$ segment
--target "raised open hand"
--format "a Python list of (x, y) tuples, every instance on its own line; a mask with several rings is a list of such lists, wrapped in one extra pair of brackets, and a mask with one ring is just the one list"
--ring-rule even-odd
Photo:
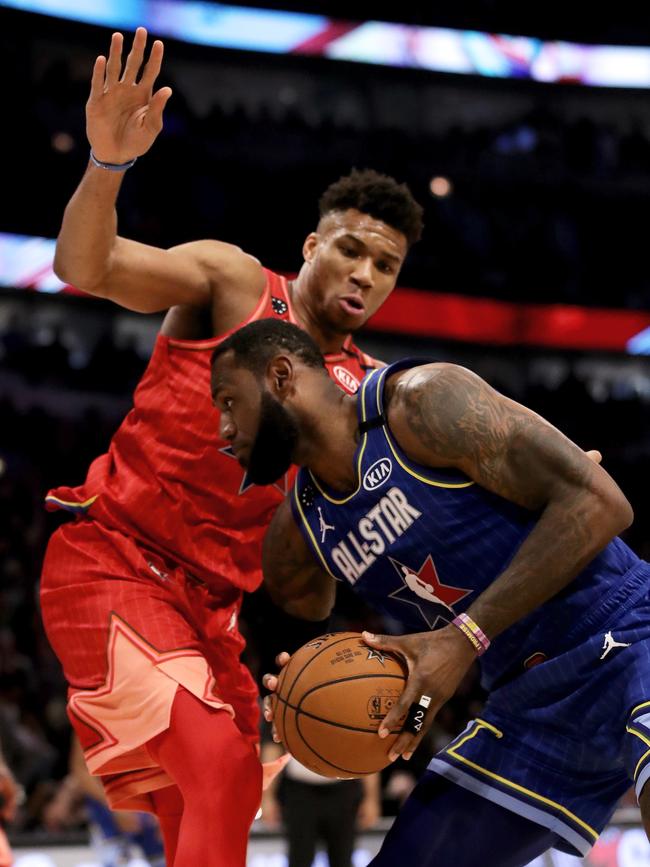
[(133, 42), (122, 71), (123, 34), (113, 33), (108, 59), (100, 55), (96, 60), (93, 71), (90, 94), (86, 107), (86, 126), (87, 134), (94, 156), (102, 162), (118, 164), (125, 163), (145, 153), (151, 146), (162, 128), (162, 116), (164, 108), (172, 92), (170, 87), (164, 87), (154, 92), (153, 88), (161, 67), (163, 52), (163, 43), (159, 40), (154, 41), (149, 57), (138, 81), (137, 76), (143, 63), (148, 31), (141, 27), (136, 30)]

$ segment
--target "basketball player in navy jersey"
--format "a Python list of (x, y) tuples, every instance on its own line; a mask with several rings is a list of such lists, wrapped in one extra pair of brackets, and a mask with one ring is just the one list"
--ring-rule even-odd
[[(357, 396), (343, 395), (328, 379), (320, 352), (305, 334), (283, 322), (256, 322), (222, 342), (213, 357), (213, 397), (222, 414), (221, 430), (251, 477), (264, 477), (266, 464), (293, 461), (302, 466), (292, 493), (275, 515), (265, 541), (264, 574), (274, 599), (293, 615), (321, 621), (333, 606), (336, 579), (346, 581), (369, 603), (402, 626), (400, 636), (364, 636), (371, 647), (400, 653), (408, 662), (409, 678), (402, 698), (384, 718), (380, 738), (406, 713), (408, 723), (389, 754), (409, 758), (441, 705), (452, 696), (472, 662), (480, 655), (483, 684), (490, 694), (482, 716), (436, 756), (400, 814), (373, 865), (469, 866), (479, 861), (488, 867), (521, 867), (551, 847), (584, 856), (610, 818), (619, 798), (634, 781), (646, 830), (650, 827), (650, 795), (644, 786), (650, 771), (650, 569), (616, 536), (632, 522), (632, 508), (611, 477), (543, 418), (503, 396), (462, 366), (405, 361), (368, 373)], [(273, 690), (278, 680), (267, 675), (266, 684)]]

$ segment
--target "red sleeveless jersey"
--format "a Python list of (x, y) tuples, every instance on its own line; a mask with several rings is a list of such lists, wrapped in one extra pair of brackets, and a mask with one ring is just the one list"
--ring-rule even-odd
[[(57, 487), (45, 497), (48, 510), (63, 509), (87, 516), (139, 540), (213, 587), (226, 581), (250, 592), (261, 583), (261, 541), (272, 515), (293, 482), (294, 470), (273, 486), (258, 487), (250, 483), (227, 442), (219, 439), (219, 414), (211, 402), (210, 369), (211, 352), (229, 333), (204, 341), (174, 339), (159, 333), (149, 364), (135, 392), (134, 405), (113, 438), (108, 452), (91, 463), (85, 483), (77, 487)], [(340, 354), (326, 356), (326, 364), (332, 378), (347, 392), (354, 393), (367, 370), (378, 363), (358, 349), (348, 337)], [(247, 321), (274, 318), (295, 322), (286, 279), (265, 269), (266, 286), (258, 305)]]

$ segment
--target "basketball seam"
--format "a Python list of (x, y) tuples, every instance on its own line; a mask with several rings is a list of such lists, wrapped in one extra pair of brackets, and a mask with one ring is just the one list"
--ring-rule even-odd
[[(375, 772), (371, 771), (365, 773), (351, 770), (334, 764), (316, 751), (306, 740), (300, 729), (300, 719), (301, 711), (296, 712), (295, 726), (297, 733), (307, 748), (324, 763), (335, 769), (354, 776), (367, 775)], [(305, 716), (311, 716), (310, 714), (304, 713)], [(372, 734), (375, 732), (365, 732)], [(358, 731), (364, 731), (362, 730), (354, 729)], [(346, 728), (350, 727), (340, 726)]]
[[(344, 641), (348, 641), (350, 633), (345, 633), (349, 636), (346, 638), (341, 638), (327, 644), (316, 652), (301, 668), (296, 675), (290, 687), (287, 692), (287, 702), (290, 697), (291, 692), (295, 686), (298, 679), (305, 669), (320, 655), (327, 650)], [(372, 650), (359, 636), (358, 640), (362, 646)], [(320, 637), (313, 639), (311, 643), (320, 639)], [(395, 658), (391, 656), (390, 658)]]
[[(330, 643), (325, 640), (325, 645), (316, 651), (316, 653), (307, 660), (296, 674), (290, 686), (287, 691), (287, 701), (283, 702), (285, 706), (283, 709), (282, 726), (285, 736), (285, 746), (290, 753), (290, 747), (288, 742), (286, 720), (287, 704), (293, 690), (299, 678), (305, 669), (322, 653), (339, 643), (350, 640), (349, 639), (349, 633), (343, 633), (348, 636), (337, 639)], [(309, 643), (317, 641), (325, 636), (318, 636)]]
[[(297, 716), (301, 714), (312, 719), (335, 727), (358, 732), (372, 734), (376, 733), (377, 729), (366, 729), (340, 723), (318, 716), (308, 711), (302, 710), (299, 705), (293, 705), (278, 697), (278, 701), (282, 702), (285, 706), (285, 713), (287, 708), (294, 710)], [(401, 729), (396, 730), (391, 730), (389, 734), (399, 734)]]
[(297, 711), (294, 722), (296, 731), (299, 737), (310, 752), (327, 765), (337, 770), (347, 773), (354, 773), (332, 763), (319, 754), (307, 741), (300, 728), (299, 719), (300, 714)]

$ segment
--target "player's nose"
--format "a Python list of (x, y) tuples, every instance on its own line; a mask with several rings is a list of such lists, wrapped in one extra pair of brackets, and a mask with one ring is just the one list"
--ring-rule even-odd
[(219, 433), (221, 439), (228, 441), (232, 441), (236, 435), (237, 429), (235, 424), (231, 417), (222, 413), (220, 418)]
[(357, 285), (362, 288), (371, 288), (373, 284), (373, 268), (371, 259), (359, 257), (355, 262), (354, 268), (351, 274), (351, 280)]

